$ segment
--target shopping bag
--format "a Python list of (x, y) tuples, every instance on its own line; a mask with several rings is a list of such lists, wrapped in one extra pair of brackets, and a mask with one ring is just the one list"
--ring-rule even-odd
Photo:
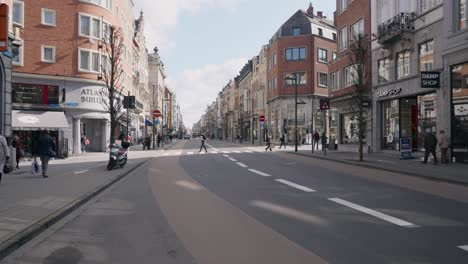
[(36, 174), (38, 173), (39, 169), (39, 167), (36, 159), (35, 158), (32, 162), (31, 167), (31, 174), (35, 175)]

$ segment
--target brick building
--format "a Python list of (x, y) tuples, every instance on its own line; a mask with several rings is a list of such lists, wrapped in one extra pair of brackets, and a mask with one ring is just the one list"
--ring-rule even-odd
[(316, 15), (312, 3), (306, 11), (300, 10), (287, 20), (273, 36), (270, 41), (267, 53), (268, 60), (267, 65), (267, 93), (268, 113), (266, 117), (268, 132), (275, 140), (279, 140), (281, 134), (285, 133), (290, 142), (294, 140), (295, 109), (295, 89), (294, 82), (284, 79), (292, 74), (298, 74), (298, 101), (306, 104), (298, 104), (298, 136), (304, 142), (310, 142), (312, 129), (321, 131), (325, 123), (321, 121), (321, 115), (312, 106), (318, 97), (328, 97), (328, 62), (332, 60), (333, 55), (336, 51), (336, 31), (332, 21), (326, 18), (320, 10)]

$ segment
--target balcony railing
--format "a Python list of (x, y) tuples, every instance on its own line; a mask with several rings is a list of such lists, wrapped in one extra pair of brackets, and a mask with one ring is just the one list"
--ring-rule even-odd
[(400, 35), (405, 32), (413, 32), (414, 28), (415, 13), (400, 13), (378, 26), (378, 43), (383, 44), (394, 39), (396, 37)]

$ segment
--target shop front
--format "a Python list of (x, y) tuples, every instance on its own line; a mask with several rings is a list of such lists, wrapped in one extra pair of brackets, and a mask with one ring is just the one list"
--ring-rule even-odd
[(451, 93), (451, 139), (452, 157), (455, 162), (468, 163), (468, 62), (457, 65), (451, 67), (451, 82), (452, 86)]

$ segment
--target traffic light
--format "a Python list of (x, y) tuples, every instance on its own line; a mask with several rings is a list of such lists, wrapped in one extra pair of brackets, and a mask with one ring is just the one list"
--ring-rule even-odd
[(135, 96), (124, 96), (123, 107), (126, 109), (135, 109), (136, 107), (136, 100)]

